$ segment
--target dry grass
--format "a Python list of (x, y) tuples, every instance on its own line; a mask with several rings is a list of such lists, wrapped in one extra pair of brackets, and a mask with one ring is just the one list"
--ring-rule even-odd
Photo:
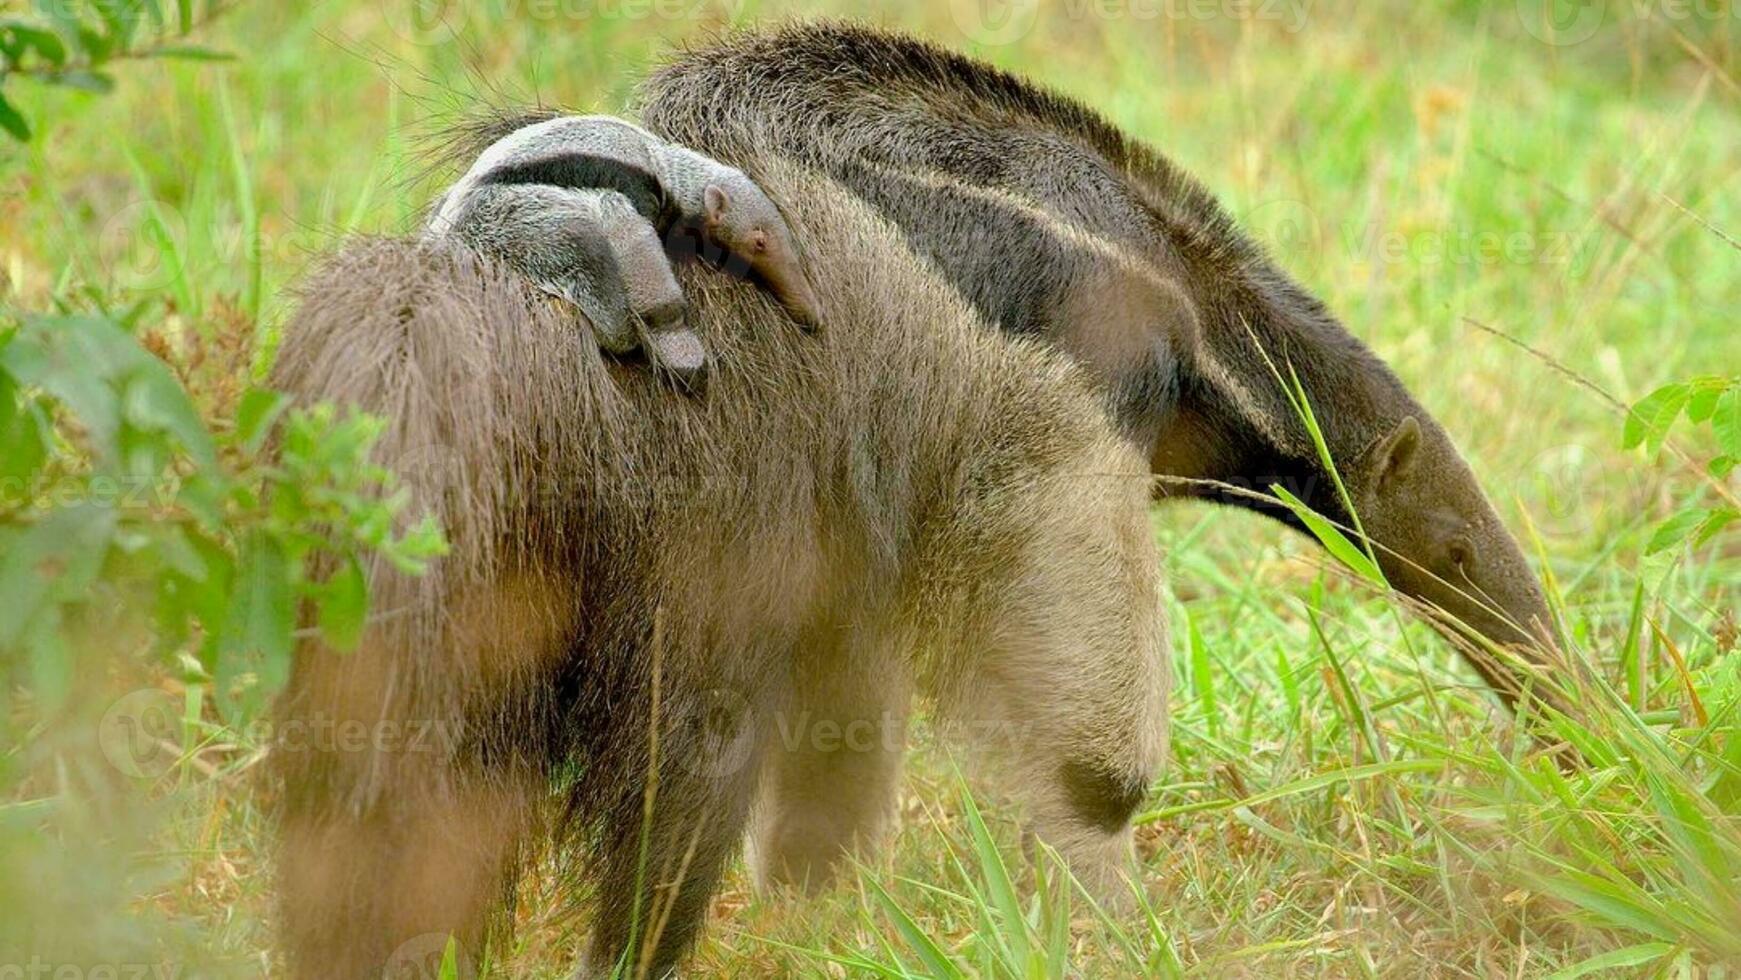
[[(1513, 4), (1324, 2), (1305, 5), (1304, 21), (1233, 13), (1298, 4), (1047, 4), (1026, 34), (1003, 46), (957, 22), (974, 3), (880, 5), (877, 19), (933, 35), (1077, 94), (1195, 170), (1404, 377), (1465, 449), (1514, 529), (1530, 527), (1577, 645), (1606, 681), (1583, 692), (1595, 739), (1615, 749), (1610, 763), (1570, 776), (1537, 759), (1435, 635), (1325, 568), (1319, 551), (1245, 515), (1182, 506), (1155, 513), (1177, 598), (1176, 758), (1139, 833), (1149, 912), (1108, 924), (1021, 851), (1008, 813), (994, 805), (977, 821), (942, 750), (919, 752), (904, 795), (901, 833), (850, 882), (814, 902), (754, 894), (738, 873), (720, 894), (695, 975), (938, 976), (925, 936), (965, 975), (1567, 976), (1600, 970), (1689, 977), (1741, 952), (1741, 659), (1734, 656), (1741, 542), (1733, 533), (1701, 551), (1641, 557), (1651, 526), (1705, 487), (1685, 462), (1620, 451), (1621, 417), (1608, 405), (1469, 321), (1494, 325), (1628, 401), (1678, 376), (1741, 370), (1738, 156), (1741, 134), (1733, 11), (1677, 19), (1618, 2), (1588, 41), (1554, 47), (1529, 33)], [(428, 195), (412, 136), (475, 98), (503, 92), (589, 110), (621, 107), (639, 70), (662, 49), (727, 23), (814, 12), (780, 3), (700, 1), (682, 18), (615, 4), (456, 3), (465, 31), (397, 34), (401, 3), (255, 3), (223, 20), (211, 41), (242, 55), (234, 66), (139, 66), (111, 97), (18, 90), (20, 103), (63, 118), (29, 148), (0, 143), (0, 262), (13, 302), (30, 308), (87, 285), (121, 302), (143, 297), (166, 338), (192, 323), (252, 324), (269, 348), (285, 282), (343, 232), (404, 229)], [(134, 912), (152, 908), (202, 955), (252, 971), (267, 961), (269, 893), (252, 742), (219, 730), (157, 787), (147, 837), (134, 842), (150, 874), (87, 883)], [(526, 884), (515, 946), (495, 952), (513, 975), (566, 976), (583, 934), (537, 876)], [(1392, 751), (1376, 761), (1338, 685), (1338, 669)], [(221, 402), (234, 351), (212, 351), (200, 381)], [(37, 863), (60, 896), (83, 864)], [(28, 888), (0, 887), (0, 915), (30, 910)], [(80, 841), (130, 841), (107, 829), (61, 837), (76, 858)], [(1701, 465), (1711, 450), (1697, 435), (1682, 442), (1686, 459)], [(1019, 916), (999, 902), (1006, 859)], [(1187, 623), (1204, 639), (1190, 657)]]

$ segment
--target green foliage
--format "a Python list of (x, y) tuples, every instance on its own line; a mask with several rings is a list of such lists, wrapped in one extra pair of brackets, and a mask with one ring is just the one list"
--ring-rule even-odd
[[(426, 520), (402, 531), (395, 529), (404, 497), (390, 493), (393, 476), (367, 460), (381, 423), (324, 407), (287, 411), (283, 397), (256, 387), (245, 391), (232, 418), (213, 431), (172, 369), (118, 322), (99, 315), (23, 316), (0, 340), (0, 454), (9, 462), (0, 490), (0, 605), (10, 612), (0, 623), (0, 675), (54, 704), (68, 692), (75, 658), (65, 650), (70, 625), (132, 609), (140, 620), (142, 649), (194, 679), (215, 681), (219, 696), (254, 709), (286, 674), (300, 606), (310, 604), (327, 639), (342, 649), (356, 645), (368, 604), (362, 564), (375, 555), (413, 572), (443, 548), (440, 532)], [(337, 571), (318, 580), (311, 571), (322, 558)]]
[(1628, 450), (1641, 448), (1652, 457), (1664, 446), (1672, 429), (1683, 421), (1690, 427), (1707, 427), (1714, 439), (1716, 451), (1705, 467), (1708, 494), (1682, 508), (1658, 526), (1645, 547), (1646, 554), (1654, 554), (1690, 541), (1695, 548), (1706, 544), (1741, 517), (1741, 508), (1726, 482), (1741, 459), (1741, 377), (1705, 376), (1661, 386), (1634, 405), (1627, 414), (1622, 445)]
[(32, 137), (32, 127), (16, 106), (6, 98), (5, 83), (14, 76), (96, 94), (109, 94), (116, 84), (108, 69), (115, 61), (157, 58), (208, 61), (228, 60), (229, 55), (185, 41), (198, 26), (225, 10), (225, 0), (176, 0), (174, 9), (166, 12), (162, 0), (35, 0), (32, 13), (0, 16), (0, 129), (16, 140), (27, 141)]
[[(954, 775), (925, 744), (911, 754), (897, 832), (859, 874), (815, 900), (761, 899), (732, 871), (692, 972), (701, 976), (928, 976), (931, 947), (974, 976), (1697, 976), (1735, 955), (1735, 830), (1741, 809), (1741, 665), (1734, 614), (1741, 559), (1723, 538), (1663, 561), (1642, 555), (1665, 515), (1726, 504), (1719, 489), (1664, 453), (1620, 452), (1610, 408), (1463, 326), (1463, 315), (1493, 324), (1616, 389), (1650, 378), (1734, 372), (1738, 196), (1733, 193), (1735, 18), (1711, 5), (1608, 3), (1598, 35), (1554, 46), (1507, 4), (1312, 2), (1304, 23), (1178, 13), (1142, 20), (1139, 5), (1044, 4), (1030, 33), (1007, 44), (978, 43), (959, 24), (962, 5), (893, 0), (877, 16), (1071, 92), (1191, 169), (1412, 388), (1461, 445), (1514, 530), (1536, 521), (1571, 641), (1593, 675), (1564, 731), (1593, 762), (1573, 774), (1543, 763), (1444, 644), (1340, 573), (1309, 587), (1321, 551), (1236, 512), (1178, 504), (1156, 515), (1179, 605), (1172, 756), (1138, 827), (1142, 896), (1130, 917), (1093, 908), (1042, 851), (1029, 861), (1005, 808), (982, 809), (1022, 920), (998, 897)], [(305, 622), (342, 645), (358, 624), (357, 570), (387, 559), (356, 545), (358, 522), (317, 520), (296, 530), (339, 544), (314, 573), (270, 514), (274, 491), (299, 477), (259, 468), (295, 416), (263, 390), (252, 355), (190, 380), (185, 356), (168, 357), (214, 444), (217, 471), (258, 492), (251, 505), (181, 489), (198, 462), (179, 451), (162, 524), (140, 506), (80, 508), (97, 457), (92, 435), (58, 396), (0, 370), (0, 479), (34, 473), (41, 501), (0, 511), (0, 586), (37, 610), (1, 656), (8, 682), (0, 755), (0, 950), (82, 948), (115, 959), (188, 963), (213, 950), (271, 975), (269, 833), (250, 776), (266, 750), (243, 717), (272, 681), (258, 654), (232, 661), (222, 682), (200, 658), (209, 621), (272, 632), (287, 581)], [(430, 199), (412, 136), (484, 97), (616, 111), (644, 67), (678, 44), (736, 22), (864, 12), (838, 0), (716, 0), (685, 4), (432, 3), (473, 32), (406, 24), (412, 2), (243, 3), (210, 28), (214, 47), (250, 54), (221, 73), (172, 57), (129, 66), (107, 97), (50, 81), (41, 42), (84, 56), (52, 23), (13, 0), (0, 19), (52, 34), (47, 42), (4, 34), (6, 120), (56, 127), (24, 149), (0, 135), (0, 298), (72, 317), (95, 305), (133, 337), (191, 341), (229, 329), (268, 348), (292, 278), (339, 234), (405, 231)], [(125, 683), (151, 685), (171, 767), (102, 809), (50, 705), (82, 709), (88, 688), (128, 664), (169, 668)], [(518, 883), (528, 897), (502, 976), (570, 977), (585, 923), (559, 914), (572, 897), (540, 871)], [(159, 630), (154, 579), (127, 571), (135, 534), (157, 562), (187, 577), (214, 563), (235, 580), (201, 586), (183, 638)], [(1719, 451), (1718, 398), (1708, 423), (1675, 416), (1660, 444), (1731, 480), (1735, 454)], [(146, 409), (114, 439), (175, 438), (162, 411)], [(167, 34), (138, 17), (132, 49), (181, 43), (180, 3)], [(1261, 218), (1276, 206), (1316, 234), (1271, 241)], [(1485, 236), (1530, 243), (1496, 259), (1455, 245)], [(237, 525), (217, 535), (177, 533), (213, 507)], [(1332, 529), (1348, 543), (1331, 557), (1361, 569), (1359, 529)], [(339, 489), (348, 475), (311, 462), (310, 480)], [(40, 567), (57, 573), (40, 600), (26, 583)], [(127, 397), (103, 381), (125, 422)]]
[(1387, 582), (1375, 559), (1369, 553), (1370, 545), (1365, 549), (1353, 542), (1331, 521), (1315, 511), (1279, 484), (1271, 487), (1272, 493), (1305, 524), (1310, 533), (1328, 550), (1330, 554), (1364, 579), (1380, 587), (1386, 586)]

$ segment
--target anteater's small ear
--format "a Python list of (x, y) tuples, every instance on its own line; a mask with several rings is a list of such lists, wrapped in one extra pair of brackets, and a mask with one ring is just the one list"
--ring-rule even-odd
[(729, 196), (719, 184), (709, 184), (704, 191), (704, 209), (708, 218), (717, 220), (731, 205)]
[(1373, 448), (1367, 464), (1368, 484), (1374, 492), (1381, 491), (1394, 481), (1408, 476), (1413, 469), (1422, 440), (1422, 432), (1418, 421), (1412, 416), (1407, 416)]

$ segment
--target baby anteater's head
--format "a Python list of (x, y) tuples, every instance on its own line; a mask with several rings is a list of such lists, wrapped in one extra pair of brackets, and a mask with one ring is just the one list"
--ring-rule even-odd
[(801, 252), (790, 229), (774, 204), (747, 175), (733, 174), (706, 186), (704, 200), (703, 230), (712, 243), (748, 267), (749, 272), (763, 283), (795, 319), (812, 330), (822, 325), (822, 306), (806, 272)]

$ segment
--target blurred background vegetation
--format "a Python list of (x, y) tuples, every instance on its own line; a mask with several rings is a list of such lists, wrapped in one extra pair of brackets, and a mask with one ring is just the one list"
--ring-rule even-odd
[[(3, 0), (0, 4), (0, 820), (0, 969), (159, 965), (191, 977), (269, 972), (271, 887), (257, 774), (266, 749), (260, 710), (286, 670), (299, 603), (341, 645), (367, 614), (358, 561), (375, 552), (413, 566), (441, 553), (440, 532), (394, 505), (391, 473), (366, 465), (375, 422), (330, 411), (291, 412), (259, 384), (298, 272), (347, 233), (408, 231), (445, 174), (427, 172), (420, 141), (481, 99), (621, 112), (649, 63), (717, 31), (795, 17), (842, 16), (921, 33), (1075, 95), (1190, 168), (1418, 392), (1468, 454), (1508, 521), (1538, 556), (1570, 634), (1596, 675), (1584, 686), (1585, 738), (1609, 749), (1587, 772), (1563, 773), (1537, 755), (1437, 637), (1334, 569), (1318, 550), (1246, 515), (1189, 506), (1155, 511), (1176, 601), (1175, 758), (1138, 833), (1148, 893), (1138, 923), (1106, 920), (1069, 891), (1044, 856), (1024, 855), (1008, 815), (965, 797), (941, 752), (920, 753), (908, 782), (900, 838), (852, 881), (814, 903), (754, 895), (738, 875), (720, 898), (697, 974), (885, 976), (1354, 975), (1702, 975), (1741, 960), (1741, 673), (1734, 459), (1741, 454), (1741, 11), (1725, 0), (982, 0), (788, 3), (753, 0)], [(533, 875), (513, 947), (489, 952), (509, 975), (567, 976), (583, 930)], [(310, 580), (304, 561), (321, 550), (348, 557), (330, 579)]]

